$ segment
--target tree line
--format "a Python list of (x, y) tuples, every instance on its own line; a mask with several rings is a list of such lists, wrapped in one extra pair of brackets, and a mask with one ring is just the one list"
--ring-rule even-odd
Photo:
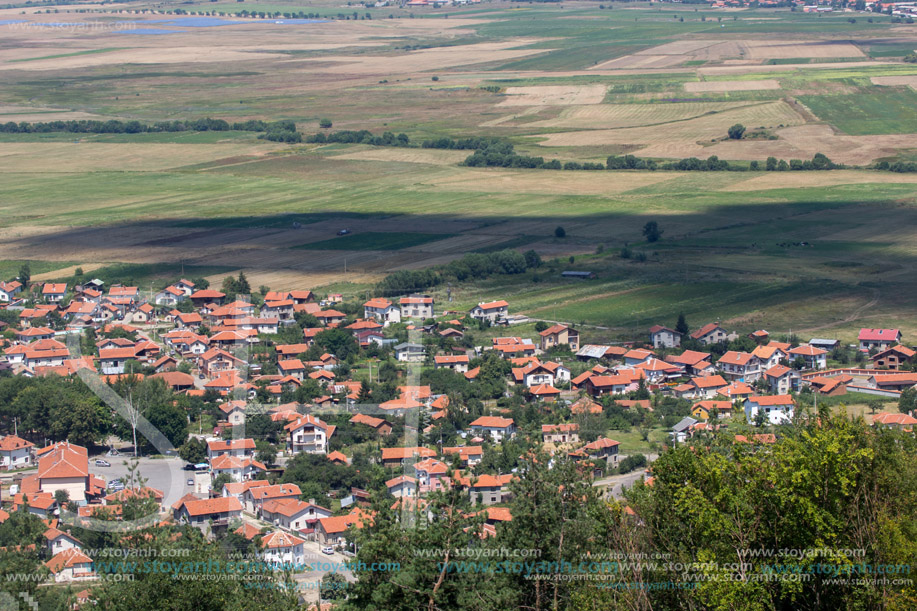
[(97, 120), (76, 120), (41, 122), (10, 122), (0, 125), (0, 133), (50, 133), (55, 132), (109, 134), (159, 133), (164, 132), (203, 131), (246, 131), (261, 132), (296, 131), (296, 126), (293, 121), (285, 120), (270, 122), (258, 120), (230, 123), (222, 119), (200, 118), (202, 119), (165, 121), (148, 124), (135, 120), (126, 121), (114, 120), (101, 121)]
[(376, 285), (376, 293), (382, 295), (397, 295), (429, 288), (451, 280), (460, 281), (482, 279), (495, 275), (510, 275), (523, 273), (528, 270), (539, 267), (542, 263), (540, 256), (533, 250), (523, 253), (510, 249), (489, 253), (468, 253), (461, 258), (444, 265), (437, 266), (423, 270), (401, 270), (388, 275)]

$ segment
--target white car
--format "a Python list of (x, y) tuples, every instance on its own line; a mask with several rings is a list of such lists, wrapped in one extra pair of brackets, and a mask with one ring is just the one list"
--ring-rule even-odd
[(333, 555), (334, 551), (333, 547), (326, 546), (321, 549), (321, 553), (328, 555)]

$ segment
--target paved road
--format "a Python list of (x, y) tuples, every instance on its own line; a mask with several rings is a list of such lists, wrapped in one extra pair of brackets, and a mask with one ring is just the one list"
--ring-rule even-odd
[(600, 479), (593, 482), (593, 486), (602, 487), (606, 487), (610, 490), (612, 498), (619, 499), (623, 498), (623, 488), (628, 488), (633, 486), (635, 482), (643, 478), (647, 472), (643, 469), (626, 474), (620, 475), (616, 475)]
[[(140, 457), (138, 461), (140, 475), (148, 480), (146, 485), (164, 492), (164, 505), (168, 506), (174, 503), (186, 494), (193, 492), (205, 492), (206, 488), (199, 490), (187, 485), (188, 478), (195, 479), (195, 473), (191, 471), (184, 471), (182, 468), (185, 462), (178, 458), (165, 458), (157, 459)], [(127, 468), (123, 463), (131, 458), (127, 455), (118, 457), (109, 457), (105, 456), (91, 457), (89, 461), (90, 472), (110, 482), (127, 474)], [(110, 467), (95, 466), (95, 461), (99, 457), (111, 463)]]

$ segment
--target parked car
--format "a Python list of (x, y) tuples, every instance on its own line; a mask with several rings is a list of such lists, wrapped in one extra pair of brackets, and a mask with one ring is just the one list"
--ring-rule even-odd
[(321, 549), (322, 553), (328, 555), (333, 555), (334, 551), (333, 547), (327, 546)]
[(192, 471), (196, 470), (196, 466), (192, 463), (188, 463), (183, 466), (184, 470), (188, 471)]
[(103, 459), (96, 459), (95, 461), (95, 465), (99, 467), (109, 467), (111, 466), (110, 462), (107, 461)]
[(351, 233), (351, 230), (346, 228), (337, 232), (337, 235), (340, 236), (347, 235)]
[(187, 483), (188, 486), (194, 486), (194, 479), (192, 478), (188, 478), (186, 483)]

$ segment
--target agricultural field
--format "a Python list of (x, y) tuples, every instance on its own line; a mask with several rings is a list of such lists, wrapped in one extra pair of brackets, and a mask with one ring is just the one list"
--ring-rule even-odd
[[(678, 4), (566, 2), (562, 5), (492, 2), (464, 7), (344, 7), (326, 1), (190, 2), (181, 7), (192, 15), (163, 14), (164, 5), (137, 0), (125, 3), (0, 9), (0, 124), (78, 120), (159, 122), (217, 118), (232, 122), (293, 120), (304, 137), (346, 129), (408, 135), (410, 146), (270, 141), (243, 130), (124, 133), (0, 130), (0, 276), (13, 276), (25, 260), (37, 279), (70, 279), (77, 270), (148, 287), (183, 273), (212, 279), (244, 269), (254, 285), (362, 294), (388, 273), (448, 263), (468, 253), (535, 249), (549, 264), (537, 271), (451, 288), (456, 309), (493, 297), (509, 299), (513, 313), (590, 325), (597, 337), (622, 338), (654, 322), (672, 323), (680, 310), (696, 321), (715, 316), (741, 330), (764, 326), (848, 337), (861, 323), (914, 329), (915, 305), (906, 298), (915, 289), (917, 175), (876, 171), (875, 162), (913, 161), (917, 145), (917, 66), (901, 60), (917, 47), (917, 26), (892, 23), (888, 16), (813, 15), (781, 9), (718, 10)], [(565, 171), (461, 166), (471, 150), (421, 148), (420, 142), (441, 138), (489, 137), (511, 142), (518, 154), (582, 163), (628, 153), (663, 163), (688, 157), (725, 159), (744, 169), (771, 156), (789, 161), (823, 153), (846, 169), (818, 172)], [(661, 242), (647, 244), (640, 229), (653, 219), (664, 229)], [(598, 279), (581, 282), (560, 279), (565, 268), (595, 271)], [(304, 20), (252, 17), (251, 12), (310, 13)], [(737, 122), (756, 135), (730, 141), (726, 130)]]

